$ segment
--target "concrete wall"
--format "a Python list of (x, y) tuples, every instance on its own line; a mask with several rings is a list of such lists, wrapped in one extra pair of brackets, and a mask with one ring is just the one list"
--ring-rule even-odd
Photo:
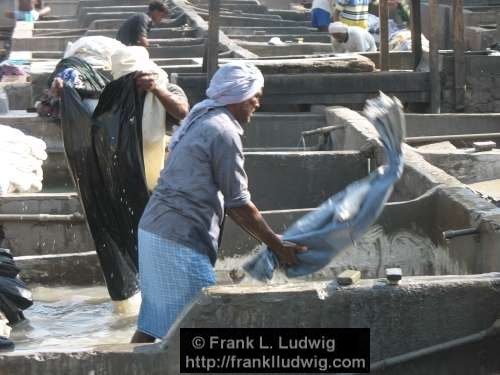
[(331, 43), (301, 43), (303, 44), (294, 43), (283, 45), (278, 45), (278, 46), (259, 43), (245, 42), (239, 42), (238, 44), (259, 56), (265, 57), (274, 56), (301, 55), (311, 55), (319, 53), (332, 53)]
[(302, 131), (311, 130), (325, 126), (325, 119), (323, 114), (301, 113), (286, 113), (278, 114), (256, 113), (248, 126), (245, 126), (245, 132), (243, 138), (243, 144), (245, 148), (262, 148), (285, 147), (298, 147)]
[(6, 18), (4, 15), (7, 10), (11, 11), (15, 9), (15, 4), (16, 4), (15, 0), (4, 0), (0, 2), (0, 27), (5, 28), (7, 28), (14, 27), (15, 23), (12, 19)]
[[(278, 105), (326, 104), (327, 105), (364, 104), (365, 100), (375, 95), (381, 90), (388, 94), (396, 95), (405, 103), (428, 103), (429, 97), (429, 75), (425, 72), (370, 72), (374, 64), (369, 60), (369, 66), (356, 59), (350, 64), (344, 64), (328, 71), (331, 73), (304, 73), (304, 67), (316, 68), (314, 63), (303, 66), (297, 65), (292, 67), (282, 66), (282, 73), (275, 72), (280, 66), (275, 64), (263, 64), (266, 90), (262, 100), (262, 106), (271, 111)], [(206, 85), (206, 78), (202, 75), (179, 74), (171, 79), (183, 88), (191, 102), (195, 103), (203, 97)], [(370, 68), (369, 73), (364, 70), (357, 70), (361, 65), (363, 69)], [(268, 75), (266, 69), (270, 70)]]
[[(489, 218), (493, 213), (499, 214), (500, 210), (476, 196), (466, 188), (436, 188), (413, 200), (400, 202), (391, 202), (386, 205), (381, 215), (371, 228), (351, 246), (334, 257), (328, 266), (316, 273), (302, 279), (313, 280), (333, 278), (346, 269), (356, 269), (361, 271), (363, 277), (370, 278), (384, 277), (384, 269), (391, 267), (400, 267), (405, 275), (463, 275), (495, 271), (500, 268), (500, 251), (493, 245), (495, 241), (500, 240), (500, 233), (496, 233), (494, 229), (486, 228), (477, 235), (464, 236), (450, 240), (443, 239), (443, 231), (469, 228), (494, 223), (496, 219)], [(216, 268), (228, 272), (239, 267), (248, 258), (257, 245), (255, 240), (230, 221), (226, 221), (223, 240)], [(277, 232), (281, 232), (308, 211), (302, 210), (265, 212), (266, 219)], [(473, 204), (466, 206), (460, 203), (461, 198), (471, 200)], [(470, 211), (473, 205), (480, 209), (475, 213)]]
[[(466, 55), (466, 64), (465, 68), (466, 76), (465, 107), (465, 112), (474, 113), (500, 112), (500, 56), (470, 55)], [(454, 99), (453, 58), (450, 56), (443, 57), (442, 80), (442, 99), (441, 112), (454, 112)]]
[[(479, 30), (478, 26), (483, 25), (494, 25), (496, 22), (496, 15), (500, 8), (499, 3), (494, 6), (481, 8), (481, 3), (471, 1), (468, 5), (464, 5), (464, 15), (465, 37), (467, 42), (467, 48), (474, 49), (485, 48), (479, 42), (483, 37), (475, 34), (479, 33), (492, 34), (486, 29)], [(447, 1), (440, 1), (438, 7), (438, 21), (439, 49), (453, 49), (453, 17), (452, 4)], [(427, 2), (422, 2), (421, 9), (422, 31), (425, 36), (429, 39), (430, 33), (430, 21), (429, 8)], [(468, 31), (469, 27), (476, 28), (475, 30)]]
[(497, 42), (497, 29), (488, 28), (477, 26), (470, 26), (465, 28), (464, 32), (465, 46), (466, 50), (476, 51), (480, 51), (485, 50), (496, 42)]
[(405, 113), (406, 125), (406, 133), (407, 137), (429, 136), (475, 133), (492, 133), (499, 132), (500, 114), (496, 113), (476, 113), (430, 114)]
[[(370, 357), (371, 363), (390, 357), (476, 333), (490, 327), (497, 318), (500, 310), (500, 275), (495, 273), (465, 277), (430, 277), (404, 278), (399, 286), (389, 286), (382, 280), (362, 280), (356, 286), (340, 287), (334, 282), (314, 282), (263, 287), (249, 286), (220, 286), (207, 289), (177, 321), (166, 340), (160, 345), (137, 345), (105, 346), (79, 352), (39, 353), (35, 352), (21, 353), (14, 352), (0, 355), (0, 375), (34, 375), (41, 374), (64, 375), (102, 375), (121, 373), (133, 375), (151, 375), (180, 374), (180, 328), (264, 328), (268, 327), (327, 328), (341, 328), (370, 327)], [(388, 368), (373, 374), (423, 374), (446, 375), (492, 374), (500, 371), (500, 362), (498, 356), (499, 336), (494, 336), (477, 344), (463, 346), (434, 355), (421, 357), (406, 364)]]
[[(400, 286), (387, 286), (383, 280), (363, 280), (357, 286), (339, 287), (335, 282), (292, 284), (256, 288), (255, 286), (231, 286), (208, 288), (177, 323), (171, 331), (166, 343), (169, 363), (174, 373), (179, 370), (179, 328), (214, 327), (222, 328), (253, 327), (370, 327), (370, 358), (372, 362), (471, 334), (487, 328), (498, 318), (500, 281), (498, 274), (463, 277), (404, 278)], [(404, 367), (398, 367), (377, 374), (467, 374), (478, 373), (491, 374), (498, 370), (500, 364), (494, 347), (496, 343), (490, 342), (480, 350), (475, 345), (416, 360)]]
[(271, 9), (289, 9), (290, 7), (290, 3), (293, 1), (287, 0), (262, 0), (261, 3)]
[(249, 180), (249, 188), (254, 202), (261, 210), (267, 210), (301, 208), (309, 208), (317, 206), (332, 194), (341, 190), (350, 183), (367, 175), (367, 160), (356, 152), (250, 152), (245, 154), (245, 167)]
[(452, 176), (456, 178), (465, 184), (471, 184), (477, 182), (497, 179), (500, 175), (500, 152), (481, 152), (475, 153), (455, 152), (433, 152), (419, 151), (428, 162), (440, 168)]

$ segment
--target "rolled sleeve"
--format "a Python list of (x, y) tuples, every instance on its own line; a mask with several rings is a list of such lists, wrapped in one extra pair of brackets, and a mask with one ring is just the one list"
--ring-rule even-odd
[(239, 207), (244, 205), (251, 201), (251, 197), (248, 188), (248, 179), (244, 167), (244, 156), (242, 150), (241, 138), (235, 134), (224, 133), (214, 141), (212, 146), (213, 164), (213, 171), (214, 179), (224, 197), (224, 204), (226, 208)]

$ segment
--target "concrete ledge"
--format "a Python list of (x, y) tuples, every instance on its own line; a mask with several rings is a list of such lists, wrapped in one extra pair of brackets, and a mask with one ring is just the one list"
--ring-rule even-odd
[(443, 135), (484, 133), (495, 132), (499, 131), (500, 113), (458, 113), (454, 114), (446, 113), (437, 115), (433, 114), (422, 114), (408, 113), (405, 114), (407, 134), (408, 137), (427, 136)]
[(0, 83), (0, 86), (4, 89), (7, 94), (8, 99), (9, 103), (9, 109), (14, 110), (24, 110), (33, 106), (33, 91), (30, 82), (25, 83)]
[(243, 138), (243, 144), (245, 148), (249, 148), (256, 147), (261, 148), (284, 147), (297, 147), (300, 142), (301, 132), (307, 130), (319, 128), (325, 126), (325, 118), (323, 114), (301, 113), (256, 113), (252, 119), (251, 123), (245, 127), (245, 132)]
[[(123, 373), (134, 375), (178, 374), (180, 370), (180, 328), (214, 327), (221, 328), (239, 328), (294, 327), (303, 328), (370, 327), (371, 362), (473, 334), (487, 328), (497, 319), (500, 308), (500, 277), (498, 273), (461, 277), (426, 277), (404, 278), (399, 286), (390, 286), (379, 280), (362, 280), (352, 287), (340, 287), (333, 281), (322, 282), (294, 283), (272, 286), (218, 286), (207, 289), (183, 314), (177, 321), (167, 337), (160, 345), (123, 345), (103, 346), (80, 351), (42, 352), (14, 352), (2, 354), (0, 360), (1, 373), (22, 375), (41, 374), (65, 375), (69, 373), (76, 375)], [(412, 361), (377, 373), (393, 375), (405, 373), (446, 375), (450, 374), (469, 375), (479, 370), (486, 374), (497, 373), (500, 368), (497, 350), (500, 340), (494, 337), (479, 344), (469, 345)], [(456, 309), (444, 308), (453, 305)]]
[[(335, 282), (293, 283), (255, 287), (250, 285), (220, 286), (207, 289), (176, 322), (165, 340), (166, 354), (173, 373), (179, 370), (179, 352), (180, 328), (212, 327), (223, 328), (254, 327), (370, 327), (370, 358), (372, 362), (478, 332), (489, 327), (498, 317), (500, 309), (500, 274), (492, 274), (465, 276), (403, 278), (399, 286), (391, 286), (380, 280), (361, 280), (358, 284), (348, 287), (339, 287)], [(411, 363), (412, 373), (450, 374), (450, 366), (460, 374), (474, 373), (478, 368), (489, 367), (491, 373), (500, 368), (497, 354), (493, 349), (478, 356), (477, 346), (469, 346), (459, 357), (454, 350), (433, 357), (432, 363), (425, 357)], [(436, 371), (436, 363), (441, 365), (442, 371)], [(393, 374), (411, 373), (398, 371)]]
[(97, 284), (104, 285), (104, 281), (98, 259), (95, 251), (69, 254), (38, 256), (23, 256), (15, 258), (16, 264), (21, 270), (20, 276), (23, 281), (29, 284), (53, 285), (86, 286)]
[[(278, 104), (326, 104), (331, 105), (353, 103), (364, 103), (369, 98), (381, 90), (388, 94), (395, 95), (404, 102), (428, 102), (429, 96), (429, 73), (403, 72), (374, 72), (368, 73), (360, 72), (358, 73), (337, 73), (309, 74), (305, 73), (292, 75), (278, 74), (265, 75), (266, 83), (266, 90), (262, 100), (263, 106), (272, 106)], [(203, 97), (206, 86), (206, 79), (204, 75), (197, 75), (179, 74), (171, 79), (183, 87), (191, 103), (196, 103)]]
[(121, 346), (115, 345), (76, 351), (48, 352), (44, 353), (34, 352), (3, 354), (0, 358), (1, 374), (9, 374), (26, 375), (30, 374), (75, 375), (87, 375), (91, 374), (100, 375), (119, 373), (130, 375), (163, 375), (168, 374), (168, 365), (166, 356), (153, 345), (142, 346), (126, 345)]
[(470, 184), (482, 181), (493, 180), (500, 176), (500, 153), (496, 152), (488, 152), (466, 153), (458, 151), (454, 154), (452, 151), (444, 152), (434, 152), (418, 151), (428, 162), (438, 167), (465, 184)]

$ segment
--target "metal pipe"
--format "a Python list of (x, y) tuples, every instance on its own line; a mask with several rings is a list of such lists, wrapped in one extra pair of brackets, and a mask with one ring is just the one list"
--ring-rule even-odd
[(450, 239), (463, 236), (479, 234), (480, 232), (478, 228), (464, 228), (466, 229), (452, 230), (448, 230), (443, 232), (443, 238), (446, 239)]
[(439, 65), (439, 17), (438, 10), (439, 12), (438, 0), (429, 0), (430, 31), (429, 48), (430, 86), (430, 95), (431, 113), (440, 113), (441, 101), (441, 87)]
[(328, 133), (335, 130), (341, 129), (347, 127), (344, 125), (337, 125), (335, 126), (329, 126), (315, 129), (307, 131), (302, 131), (301, 134), (303, 136), (309, 136), (319, 134), (323, 134)]
[(461, 134), (447, 135), (429, 136), (409, 137), (405, 138), (405, 142), (409, 144), (412, 143), (418, 143), (435, 142), (457, 140), (474, 140), (485, 139), (500, 138), (500, 133), (478, 133), (474, 134)]
[(410, 16), (411, 14), (411, 19), (410, 23), (411, 29), (412, 50), (414, 55), (414, 70), (416, 70), (421, 60), (422, 56), (421, 30), (421, 21), (420, 0), (411, 0), (411, 9)]
[(379, 8), (380, 42), (379, 48), (380, 50), (380, 71), (388, 71), (390, 67), (389, 58), (389, 27), (388, 22), (389, 18), (388, 5), (387, 0), (379, 0)]
[(63, 215), (41, 214), (0, 214), (0, 222), (57, 222), (84, 222), (85, 218), (82, 213), (76, 212), (75, 213)]
[(451, 349), (468, 344), (479, 342), (487, 338), (495, 336), (500, 333), (500, 319), (497, 319), (490, 327), (480, 332), (442, 343), (425, 348), (389, 358), (376, 362), (370, 366), (370, 372), (381, 370), (428, 355), (433, 354)]
[(463, 111), (465, 107), (465, 85), (466, 87), (465, 78), (465, 57), (464, 52), (465, 48), (464, 31), (463, 0), (453, 0), (453, 30), (454, 66), (455, 105), (455, 109), (458, 111)]
[(207, 59), (207, 87), (212, 77), (218, 68), (218, 56), (219, 42), (220, 20), (220, 0), (209, 0), (209, 20), (208, 22), (209, 26), (207, 42), (207, 49), (206, 53)]

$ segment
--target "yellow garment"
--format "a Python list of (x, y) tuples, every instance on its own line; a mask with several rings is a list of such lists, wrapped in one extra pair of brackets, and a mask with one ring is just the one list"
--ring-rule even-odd
[(357, 26), (361, 27), (365, 29), (368, 29), (368, 24), (366, 20), (360, 20), (356, 21), (347, 19), (343, 17), (340, 17), (340, 22), (341, 22), (349, 26)]
[[(167, 140), (167, 136), (165, 135), (166, 111), (161, 102), (153, 93), (147, 92), (144, 102), (142, 121), (143, 153), (143, 157), (144, 167), (147, 185), (149, 190), (153, 190), (157, 183), (165, 158), (165, 149)], [(155, 73), (157, 76), (156, 83), (162, 87), (167, 87), (169, 82), (167, 73), (150, 60), (148, 51), (144, 47), (136, 46), (129, 46), (118, 51), (112, 57), (112, 72), (115, 79), (135, 71), (145, 71)]]
[(155, 142), (151, 142), (143, 141), (143, 157), (145, 174), (148, 190), (152, 191), (155, 187), (159, 179), (160, 173), (163, 168), (167, 155), (166, 148), (170, 141), (170, 137), (166, 135), (160, 140)]

